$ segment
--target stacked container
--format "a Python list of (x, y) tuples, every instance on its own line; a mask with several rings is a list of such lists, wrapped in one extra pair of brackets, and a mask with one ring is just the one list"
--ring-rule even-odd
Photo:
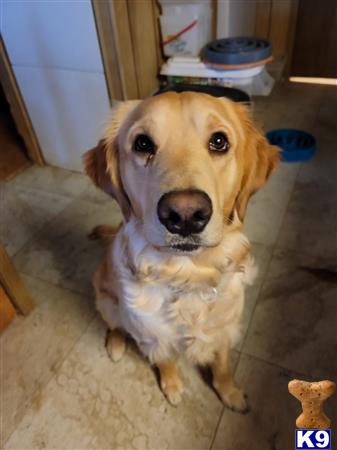
[(162, 11), (160, 18), (163, 50), (165, 56), (176, 56), (181, 55), (198, 56), (204, 45), (212, 39), (211, 30), (212, 15), (211, 0), (159, 0)]

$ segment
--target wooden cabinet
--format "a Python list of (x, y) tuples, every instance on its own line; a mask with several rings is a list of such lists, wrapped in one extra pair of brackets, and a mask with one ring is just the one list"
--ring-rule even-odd
[(25, 284), (16, 269), (13, 263), (2, 244), (0, 242), (0, 334), (7, 325), (8, 325), (15, 316), (15, 311), (14, 306), (24, 315), (28, 315), (34, 307), (34, 302)]
[(13, 306), (8, 296), (4, 290), (0, 284), (0, 335), (2, 332), (9, 324), (14, 318), (16, 314)]
[(273, 48), (273, 54), (276, 64), (283, 59), (286, 69), (286, 73), (289, 73), (290, 63), (292, 56), (293, 47), (296, 25), (298, 6), (298, 0), (257, 0), (256, 5), (256, 13), (255, 32), (256, 36), (266, 38), (271, 41)]

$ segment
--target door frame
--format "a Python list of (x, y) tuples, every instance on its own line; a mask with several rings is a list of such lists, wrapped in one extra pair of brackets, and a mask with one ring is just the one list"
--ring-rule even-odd
[(34, 129), (19, 88), (1, 35), (0, 36), (0, 81), (3, 88), (4, 94), (9, 104), (12, 117), (16, 126), (17, 130), (24, 142), (29, 158), (36, 164), (43, 167), (46, 163)]
[[(126, 93), (123, 84), (123, 79), (120, 62), (121, 58), (118, 49), (119, 45), (118, 38), (118, 34), (116, 31), (116, 20), (114, 8), (110, 1), (92, 0), (92, 7), (95, 20), (98, 40), (100, 48), (110, 103), (114, 100), (121, 100), (125, 99)], [(116, 2), (120, 4), (125, 2)]]
[[(158, 20), (159, 12), (158, 5), (155, 0), (121, 0), (117, 1), (111, 0), (91, 0), (95, 19), (107, 84), (111, 102), (117, 100), (140, 99), (152, 94), (159, 86), (157, 75), (163, 60), (161, 53), (159, 25)], [(142, 33), (145, 26), (147, 33)]]

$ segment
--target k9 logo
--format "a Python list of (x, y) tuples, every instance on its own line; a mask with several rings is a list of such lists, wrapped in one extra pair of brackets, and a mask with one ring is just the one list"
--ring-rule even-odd
[(328, 430), (310, 429), (312, 430), (302, 429), (298, 429), (295, 434), (296, 438), (296, 450), (307, 449), (323, 449), (327, 450), (331, 449), (331, 430), (327, 429)]

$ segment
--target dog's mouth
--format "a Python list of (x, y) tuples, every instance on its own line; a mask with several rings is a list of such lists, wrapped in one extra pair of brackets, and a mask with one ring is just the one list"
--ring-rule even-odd
[(200, 247), (200, 245), (191, 243), (183, 243), (179, 244), (171, 245), (170, 248), (176, 251), (181, 252), (192, 252), (198, 250)]

